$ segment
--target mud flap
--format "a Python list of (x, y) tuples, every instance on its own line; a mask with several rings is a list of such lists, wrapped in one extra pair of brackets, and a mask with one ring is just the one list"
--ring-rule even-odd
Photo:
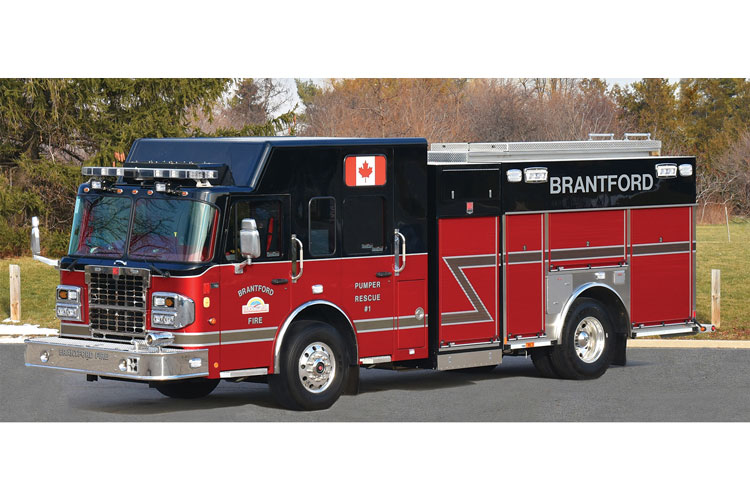
[(359, 375), (360, 369), (358, 365), (349, 366), (347, 377), (344, 389), (344, 394), (349, 395), (357, 395), (359, 392)]
[(611, 364), (619, 366), (625, 366), (626, 364), (627, 334), (623, 333), (621, 334), (617, 334), (617, 338)]

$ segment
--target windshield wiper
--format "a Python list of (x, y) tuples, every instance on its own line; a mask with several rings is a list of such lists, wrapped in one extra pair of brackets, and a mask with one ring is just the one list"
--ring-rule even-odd
[(164, 270), (164, 271), (161, 270), (156, 267), (152, 262), (144, 260), (144, 262), (148, 265), (151, 270), (160, 276), (168, 277), (169, 279), (170, 275), (169, 271)]
[(77, 257), (73, 259), (72, 262), (65, 267), (65, 270), (69, 271), (74, 270), (75, 265), (80, 259), (80, 257)]

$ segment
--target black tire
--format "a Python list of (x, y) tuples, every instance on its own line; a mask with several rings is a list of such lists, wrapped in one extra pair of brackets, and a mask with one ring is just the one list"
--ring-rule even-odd
[[(598, 301), (586, 297), (575, 301), (569, 311), (563, 327), (561, 342), (551, 350), (550, 359), (553, 369), (560, 377), (570, 379), (592, 379), (600, 377), (609, 368), (613, 354), (615, 345), (615, 335), (612, 322), (605, 307)], [(578, 338), (578, 330), (584, 332), (587, 336)], [(598, 332), (600, 327), (603, 333), (590, 333)], [(592, 343), (593, 338), (599, 339)]]
[(547, 347), (542, 347), (538, 348), (534, 348), (530, 350), (533, 364), (543, 378), (559, 378), (559, 376), (555, 370), (551, 358), (551, 348)]
[(220, 381), (219, 379), (194, 378), (177, 381), (160, 382), (153, 385), (162, 394), (170, 398), (183, 399), (195, 399), (204, 397), (211, 393), (216, 388)]
[(273, 395), (279, 404), (293, 410), (318, 410), (327, 409), (337, 401), (344, 389), (349, 366), (347, 362), (345, 343), (338, 331), (328, 324), (317, 321), (298, 321), (292, 326), (282, 347), (280, 361), (280, 373), (268, 376), (269, 385)]

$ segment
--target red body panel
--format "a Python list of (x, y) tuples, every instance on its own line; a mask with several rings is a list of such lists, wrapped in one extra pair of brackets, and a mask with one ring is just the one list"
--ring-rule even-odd
[(543, 214), (531, 214), (529, 215), (508, 215), (505, 220), (505, 250), (504, 261), (507, 328), (506, 337), (510, 339), (537, 336), (543, 331), (545, 319), (544, 288), (544, 265), (542, 257), (543, 245)]
[(626, 221), (626, 215), (624, 210), (608, 210), (604, 211), (593, 211), (550, 213), (549, 218), (549, 234), (550, 266), (572, 267), (618, 265), (626, 260), (625, 249)]
[(271, 280), (289, 278), (290, 262), (263, 262), (245, 266), (241, 274), (235, 274), (234, 264), (221, 266), (221, 319), (219, 323), (221, 332), (221, 371), (273, 366), (273, 342), (279, 327), (288, 316), (290, 304), (290, 284), (273, 285)]
[(451, 342), (458, 343), (489, 341), (498, 337), (498, 294), (499, 288), (498, 263), (498, 227), (499, 221), (497, 217), (443, 219), (439, 220), (439, 276), (440, 318), (439, 337), (441, 345)]
[(632, 264), (631, 269), (631, 322), (635, 324), (652, 324), (689, 321), (692, 317), (692, 238), (692, 207), (687, 207), (669, 208), (640, 209), (631, 211)]

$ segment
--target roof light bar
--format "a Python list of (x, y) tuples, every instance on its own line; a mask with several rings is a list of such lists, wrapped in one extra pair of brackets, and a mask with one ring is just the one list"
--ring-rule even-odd
[(198, 169), (164, 169), (133, 167), (82, 167), (82, 174), (86, 176), (108, 176), (133, 178), (176, 179), (201, 180), (216, 180), (220, 177), (218, 170)]

